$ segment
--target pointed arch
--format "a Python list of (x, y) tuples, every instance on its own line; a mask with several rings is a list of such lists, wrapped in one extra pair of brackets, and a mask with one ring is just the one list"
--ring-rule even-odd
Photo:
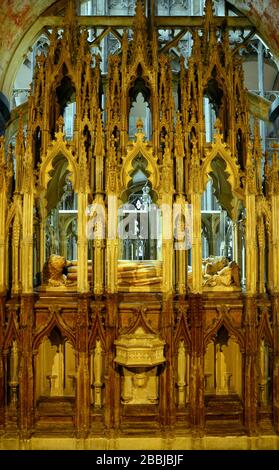
[(211, 172), (215, 173), (212, 167), (212, 163), (215, 158), (219, 158), (224, 161), (225, 165), (224, 172), (227, 173), (227, 180), (231, 188), (232, 195), (232, 199), (231, 203), (232, 207), (232, 216), (231, 218), (236, 220), (239, 210), (239, 201), (244, 199), (244, 195), (243, 191), (240, 187), (240, 167), (235, 157), (233, 157), (227, 144), (223, 142), (223, 136), (218, 129), (214, 137), (214, 141), (205, 152), (205, 156), (203, 159), (201, 171), (201, 179), (202, 189), (205, 190), (208, 180), (208, 176)]
[(223, 325), (232, 336), (236, 337), (238, 343), (240, 347), (241, 352), (244, 351), (245, 345), (244, 337), (242, 333), (233, 325), (228, 315), (229, 314), (223, 313), (219, 319), (212, 328), (208, 331), (206, 333), (204, 337), (204, 349), (206, 349), (207, 345), (212, 341), (217, 332)]
[(182, 313), (179, 319), (178, 324), (175, 330), (174, 339), (174, 347), (177, 348), (179, 343), (181, 339), (184, 339), (186, 346), (187, 344), (187, 348), (190, 352), (191, 344), (191, 335), (189, 329), (189, 327), (187, 321), (187, 312)]
[(58, 328), (70, 342), (75, 349), (75, 336), (73, 331), (68, 326), (64, 321), (60, 313), (56, 310), (54, 310), (45, 325), (42, 326), (35, 334), (33, 341), (33, 351), (37, 351), (40, 344), (43, 340), (43, 338), (48, 336), (51, 332), (56, 325)]
[(273, 347), (273, 343), (274, 341), (272, 331), (270, 327), (270, 324), (268, 316), (268, 312), (269, 311), (265, 310), (262, 315), (260, 324), (258, 328), (258, 345), (260, 345), (260, 343), (261, 339), (265, 339), (268, 341), (269, 347)]
[(41, 188), (47, 189), (47, 185), (51, 177), (49, 173), (53, 168), (52, 164), (55, 157), (61, 155), (66, 158), (68, 162), (68, 166), (67, 168), (70, 173), (70, 178), (72, 182), (73, 187), (76, 191), (78, 183), (78, 166), (76, 158), (72, 152), (69, 148), (68, 144), (60, 136), (54, 143), (50, 144), (46, 157), (44, 158), (40, 168), (39, 180)]
[(4, 352), (8, 350), (11, 345), (11, 343), (14, 337), (16, 341), (19, 347), (20, 347), (21, 344), (20, 337), (17, 320), (16, 315), (16, 311), (13, 310), (10, 314), (8, 324), (5, 333), (3, 345), (3, 350)]
[(7, 235), (10, 227), (14, 222), (15, 217), (18, 216), (19, 220), (20, 226), (22, 226), (22, 211), (21, 200), (19, 200), (16, 198), (13, 202), (9, 209), (6, 222), (6, 233)]
[(153, 190), (158, 190), (160, 178), (159, 170), (156, 157), (154, 157), (152, 147), (148, 143), (143, 141), (137, 133), (138, 138), (136, 142), (132, 142), (128, 147), (127, 153), (124, 159), (121, 171), (120, 178), (122, 189), (123, 191), (127, 188), (129, 183), (132, 179), (130, 174), (133, 170), (133, 160), (140, 154), (145, 158), (148, 164), (146, 170), (150, 175), (148, 179), (152, 185)]
[(104, 328), (102, 323), (101, 314), (98, 310), (97, 312), (94, 319), (89, 337), (88, 344), (89, 352), (92, 351), (96, 342), (97, 338), (99, 338), (101, 342), (103, 351), (106, 351), (106, 346), (105, 333)]

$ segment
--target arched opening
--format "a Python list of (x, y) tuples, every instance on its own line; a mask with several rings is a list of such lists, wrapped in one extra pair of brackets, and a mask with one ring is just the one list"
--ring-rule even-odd
[(133, 139), (135, 134), (137, 131), (137, 122), (138, 118), (141, 118), (143, 123), (143, 130), (148, 140), (152, 139), (151, 138), (152, 132), (152, 121), (150, 104), (151, 96), (150, 90), (147, 86), (146, 83), (142, 77), (142, 69), (139, 64), (137, 72), (138, 75), (133, 85), (129, 91), (129, 95), (130, 103), (128, 129), (129, 127), (129, 138)]
[(118, 285), (121, 290), (130, 289), (141, 289), (144, 285), (146, 289), (159, 290), (162, 277), (162, 264), (160, 260), (162, 248), (161, 235), (161, 212), (159, 208), (156, 204), (157, 198), (157, 193), (153, 190), (148, 169), (148, 161), (140, 152), (132, 161), (133, 168), (129, 174), (131, 178), (126, 189), (122, 194), (123, 205), (119, 208), (118, 219), (119, 250), (118, 273)]
[(52, 254), (57, 254), (63, 256), (69, 260), (77, 260), (77, 196), (73, 189), (68, 168), (68, 161), (63, 155), (59, 154), (53, 159), (53, 170), (50, 171), (51, 178), (48, 184), (46, 193), (48, 216), (46, 226), (46, 260)]
[(237, 237), (236, 226), (233, 222), (233, 198), (232, 189), (228, 180), (229, 174), (226, 168), (226, 163), (220, 156), (216, 156), (211, 163), (211, 170), (206, 188), (202, 196), (201, 209), (202, 225), (202, 247), (203, 269), (203, 285), (206, 287), (212, 287), (216, 288), (218, 286), (239, 288), (240, 284), (239, 272), (241, 268), (238, 264), (238, 255), (236, 247), (237, 245), (236, 241)]
[(55, 326), (47, 337), (44, 338), (38, 349), (37, 361), (36, 388), (36, 400), (45, 397), (75, 397), (75, 385), (74, 381), (75, 377), (76, 367), (74, 350), (71, 344), (61, 332), (58, 327)]
[(235, 337), (230, 334), (223, 324), (217, 332), (213, 340), (208, 344), (205, 355), (204, 362), (205, 392), (206, 420), (206, 425), (208, 429), (216, 429), (221, 426), (223, 420), (227, 426), (229, 421), (232, 431), (242, 425), (242, 357), (239, 346)]
[(157, 195), (152, 189), (152, 184), (148, 179), (150, 174), (147, 170), (148, 163), (146, 159), (142, 154), (138, 154), (134, 159), (132, 163), (133, 169), (130, 174), (131, 178), (127, 189), (123, 194), (122, 199), (124, 203), (120, 210), (119, 227), (119, 232), (122, 243), (122, 248), (120, 252), (120, 259), (141, 261), (146, 260), (154, 260), (158, 259), (158, 221), (159, 212), (156, 203)]
[(56, 129), (57, 121), (61, 115), (64, 119), (64, 123), (65, 125), (64, 129), (66, 138), (71, 139), (73, 136), (76, 105), (76, 90), (74, 85), (71, 79), (67, 74), (67, 67), (63, 65), (63, 76), (59, 84), (56, 88), (54, 93), (52, 93), (52, 101), (50, 107), (50, 133), (52, 138), (54, 138)]
[(68, 426), (73, 424), (74, 403), (76, 391), (76, 363), (75, 352), (73, 347), (67, 338), (63, 335), (58, 327), (54, 327), (47, 337), (44, 338), (40, 345), (36, 356), (35, 397), (37, 412), (36, 428), (47, 428), (50, 419), (58, 419), (61, 426)]

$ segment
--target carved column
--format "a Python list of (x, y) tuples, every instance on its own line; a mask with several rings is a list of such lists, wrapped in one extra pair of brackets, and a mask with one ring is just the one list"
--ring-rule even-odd
[(173, 217), (175, 225), (174, 230), (175, 239), (174, 242), (175, 262), (176, 270), (176, 288), (177, 292), (181, 295), (185, 294), (186, 290), (187, 277), (188, 263), (188, 255), (186, 250), (189, 248), (187, 244), (186, 236), (187, 234), (186, 229), (191, 227), (187, 227), (188, 221), (187, 219), (186, 204), (185, 198), (182, 196), (177, 198), (174, 207), (174, 217)]
[(18, 216), (16, 215), (14, 219), (13, 229), (12, 242), (12, 292), (15, 296), (16, 295), (20, 292), (20, 225)]
[(258, 224), (258, 248), (259, 252), (258, 254), (259, 264), (258, 285), (259, 293), (261, 294), (265, 292), (265, 238), (264, 227), (262, 221)]
[(26, 439), (30, 437), (33, 428), (34, 418), (34, 396), (33, 398), (34, 388), (33, 357), (32, 350), (32, 334), (34, 319), (34, 299), (33, 295), (27, 294), (23, 294), (21, 298), (20, 326), (21, 338), (21, 355), (19, 369), (19, 424), (22, 438)]
[(202, 292), (202, 253), (201, 230), (201, 194), (202, 192), (201, 187), (200, 174), (201, 170), (200, 165), (200, 160), (197, 148), (197, 142), (195, 138), (192, 139), (193, 146), (191, 164), (191, 169), (189, 179), (190, 186), (189, 191), (191, 197), (192, 213), (192, 293), (198, 293)]
[(175, 358), (173, 344), (173, 333), (174, 321), (172, 297), (164, 296), (162, 308), (162, 321), (161, 325), (162, 331), (162, 339), (164, 339), (166, 343), (165, 356), (166, 360), (166, 364), (164, 369), (160, 376), (159, 400), (160, 408), (160, 421), (163, 426), (165, 431), (171, 430), (175, 422), (175, 388), (174, 379), (175, 375), (174, 368), (174, 364)]
[(173, 260), (174, 256), (173, 249), (173, 210), (172, 206), (173, 202), (173, 167), (167, 140), (166, 137), (166, 145), (163, 160), (161, 182), (161, 186), (160, 197), (162, 213), (162, 287), (162, 291), (166, 294), (170, 294), (173, 289)]
[(105, 381), (105, 425), (107, 430), (111, 431), (119, 429), (120, 419), (120, 374), (114, 361), (114, 342), (116, 338), (116, 332), (118, 328), (117, 316), (118, 300), (117, 295), (109, 295), (107, 299), (106, 330), (106, 351), (105, 364), (106, 376), (104, 377)]
[(252, 156), (249, 148), (247, 159), (246, 176), (245, 198), (246, 212), (246, 230), (245, 235), (246, 257), (246, 293), (251, 295), (256, 293), (257, 289), (257, 256), (256, 225), (256, 185), (255, 162)]
[(178, 356), (177, 363), (178, 361), (177, 370), (177, 375), (178, 381), (177, 379), (178, 393), (178, 406), (180, 407), (184, 407), (185, 405), (186, 391), (186, 378), (187, 364), (186, 357), (185, 344), (183, 340), (181, 340), (178, 349)]
[(88, 200), (87, 193), (79, 190), (78, 195), (78, 243), (77, 241), (78, 249), (78, 255), (77, 278), (78, 290), (80, 293), (84, 293), (88, 292), (89, 288), (88, 281), (88, 252), (87, 227), (87, 212)]
[[(4, 414), (5, 408), (5, 384), (4, 363), (4, 359), (2, 351), (2, 348), (0, 348), (0, 430), (4, 427), (5, 417), (5, 412)], [(4, 335), (5, 315), (5, 296), (1, 295), (0, 296), (0, 343), (2, 346), (4, 339)]]
[(192, 341), (190, 357), (190, 375), (189, 394), (190, 416), (190, 421), (194, 435), (202, 435), (204, 430), (204, 360), (203, 337), (203, 313), (202, 296), (192, 294), (189, 299), (190, 316), (192, 324), (191, 328), (192, 334)]
[(88, 341), (88, 320), (89, 300), (88, 295), (84, 294), (79, 297), (78, 304), (78, 315), (76, 325), (76, 344), (77, 358), (76, 403), (76, 422), (77, 438), (85, 438), (89, 430), (90, 412), (90, 383), (89, 364)]
[(198, 193), (192, 193), (191, 198), (193, 218), (193, 227), (192, 250), (192, 293), (200, 293), (202, 290), (202, 260), (201, 237), (201, 195), (198, 191)]
[(33, 191), (27, 189), (23, 196), (23, 226), (21, 248), (21, 252), (22, 290), (23, 293), (33, 293), (33, 210), (34, 198)]
[(7, 199), (6, 172), (6, 168), (4, 146), (4, 137), (0, 136), (0, 257), (1, 261), (0, 266), (0, 292), (5, 294), (6, 288), (6, 233), (6, 221)]
[(258, 384), (256, 367), (257, 361), (257, 343), (256, 320), (256, 313), (257, 306), (255, 297), (247, 295), (245, 305), (245, 339), (246, 343), (245, 347), (244, 370), (244, 424), (249, 435), (254, 435), (257, 431), (257, 382)]
[(273, 314), (274, 332), (274, 350), (273, 355), (274, 353), (273, 370), (273, 418), (275, 431), (278, 433), (279, 431), (279, 295), (277, 293), (271, 297)]
[(118, 210), (118, 205), (117, 196), (114, 194), (109, 194), (108, 199), (108, 237), (106, 245), (106, 276), (107, 292), (111, 294), (117, 292), (117, 276), (118, 254), (118, 243), (117, 232), (118, 222), (117, 218)]
[(103, 407), (102, 406), (102, 391), (101, 391), (103, 383), (102, 380), (102, 367), (103, 353), (100, 340), (97, 340), (94, 352), (93, 368), (94, 374), (94, 407), (99, 408)]

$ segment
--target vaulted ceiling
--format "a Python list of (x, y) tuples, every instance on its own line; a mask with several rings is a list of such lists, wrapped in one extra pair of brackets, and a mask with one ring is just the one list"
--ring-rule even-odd
[[(2, 0), (1, 4), (0, 21), (0, 90), (5, 93), (5, 83), (7, 76), (8, 66), (15, 52), (23, 40), (28, 42), (28, 31), (36, 21), (40, 21), (39, 18), (52, 5), (52, 14), (59, 10), (68, 0), (58, 0), (56, 3), (51, 0)], [(250, 18), (251, 22), (256, 26), (263, 39), (269, 46), (275, 55), (279, 58), (279, 15), (278, 0), (230, 0), (230, 3), (236, 7)], [(23, 60), (22, 55), (17, 61)], [(30, 44), (33, 38), (30, 38)], [(21, 47), (21, 55), (23, 49)]]

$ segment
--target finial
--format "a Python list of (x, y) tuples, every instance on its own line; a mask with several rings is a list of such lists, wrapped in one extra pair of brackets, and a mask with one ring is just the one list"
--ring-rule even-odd
[(215, 122), (214, 127), (216, 129), (216, 133), (219, 134), (221, 133), (222, 128), (222, 124), (220, 118), (217, 118)]
[(64, 121), (63, 117), (61, 114), (57, 120), (58, 132), (63, 133)]
[(142, 132), (143, 128), (143, 120), (139, 117), (137, 120), (136, 125), (138, 132)]

